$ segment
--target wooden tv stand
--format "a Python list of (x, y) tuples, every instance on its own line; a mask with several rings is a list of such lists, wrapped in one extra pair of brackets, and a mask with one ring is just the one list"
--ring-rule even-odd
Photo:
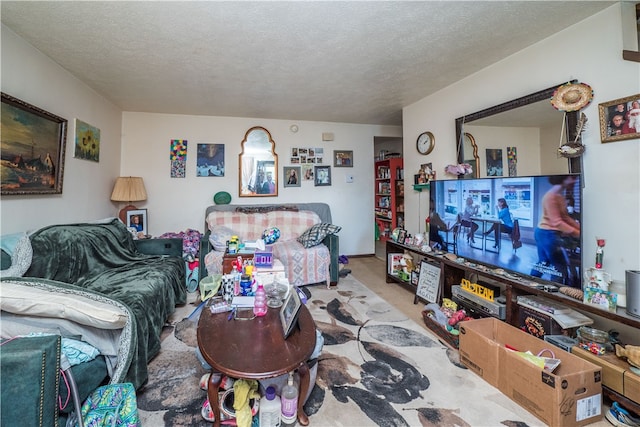
[[(408, 251), (412, 254), (416, 254), (435, 264), (439, 264), (441, 271), (441, 279), (440, 302), (443, 297), (451, 298), (451, 286), (460, 284), (462, 278), (468, 278), (473, 274), (477, 274), (478, 278), (489, 283), (499, 284), (504, 291), (506, 299), (506, 322), (518, 328), (519, 316), (517, 297), (521, 295), (541, 295), (551, 300), (557, 301), (583, 312), (590, 313), (626, 325), (640, 329), (640, 319), (627, 314), (623, 308), (618, 308), (615, 313), (606, 311), (583, 303), (558, 292), (548, 292), (533, 286), (531, 279), (516, 275), (497, 274), (494, 267), (485, 266), (478, 263), (471, 265), (450, 260), (441, 255), (437, 255), (432, 252), (424, 252), (417, 247), (409, 246), (386, 240), (386, 283), (398, 283), (411, 290), (415, 293), (417, 286), (408, 281), (401, 280), (398, 276), (389, 274), (389, 259), (388, 254)], [(603, 391), (604, 395), (636, 413), (640, 413), (640, 403), (628, 399), (623, 395), (603, 385)], [(418, 302), (419, 298), (416, 294), (414, 298), (414, 305)]]

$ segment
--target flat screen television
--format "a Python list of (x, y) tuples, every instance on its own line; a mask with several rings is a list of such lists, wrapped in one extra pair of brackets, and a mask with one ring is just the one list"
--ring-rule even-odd
[(582, 266), (582, 241), (580, 232), (582, 200), (581, 175), (567, 174), (523, 177), (499, 177), (472, 179), (437, 180), (430, 183), (430, 239), (432, 244), (466, 259), (545, 282), (550, 282), (557, 285), (581, 288)]

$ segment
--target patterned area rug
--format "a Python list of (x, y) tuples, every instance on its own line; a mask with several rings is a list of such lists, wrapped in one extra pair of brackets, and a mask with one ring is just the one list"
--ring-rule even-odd
[[(457, 352), (444, 346), (431, 334), (384, 301), (352, 277), (341, 279), (338, 289), (327, 289), (323, 286), (308, 286), (304, 288), (309, 296), (307, 305), (324, 337), (324, 347), (318, 362), (316, 383), (305, 406), (311, 426), (514, 426), (542, 425), (540, 421), (460, 364)], [(198, 387), (199, 377), (205, 372), (195, 356), (197, 319), (184, 319), (176, 324), (173, 332), (163, 341), (161, 353), (149, 364), (150, 382), (137, 396), (142, 426), (210, 426), (200, 415), (200, 408), (207, 394)]]

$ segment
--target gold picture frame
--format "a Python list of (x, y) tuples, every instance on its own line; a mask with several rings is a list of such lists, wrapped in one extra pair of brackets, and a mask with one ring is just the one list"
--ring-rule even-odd
[(630, 96), (602, 103), (598, 105), (601, 142), (605, 143), (631, 139), (636, 139), (640, 138), (640, 93)]

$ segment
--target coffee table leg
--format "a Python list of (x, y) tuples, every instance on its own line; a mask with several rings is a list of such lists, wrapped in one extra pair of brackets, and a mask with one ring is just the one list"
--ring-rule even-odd
[(309, 424), (309, 420), (303, 408), (304, 404), (304, 397), (306, 397), (308, 391), (310, 386), (310, 378), (309, 369), (307, 363), (303, 362), (298, 369), (300, 377), (300, 389), (298, 397), (298, 401), (297, 416), (299, 424), (303, 426), (307, 426)]
[(210, 405), (215, 417), (214, 422), (214, 427), (220, 427), (221, 423), (221, 419), (219, 399), (219, 387), (222, 379), (222, 375), (212, 372), (209, 379), (208, 388), (207, 392)]

